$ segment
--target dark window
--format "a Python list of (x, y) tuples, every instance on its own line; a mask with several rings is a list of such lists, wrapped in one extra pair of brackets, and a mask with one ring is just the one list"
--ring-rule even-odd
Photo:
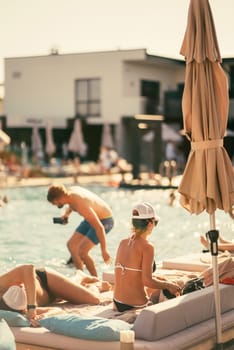
[(184, 88), (184, 83), (180, 83), (178, 84), (177, 85), (177, 89), (178, 93), (181, 95), (181, 99), (183, 94)]
[(100, 96), (101, 90), (100, 92), (101, 84), (100, 79), (84, 79), (80, 80), (76, 80), (75, 85), (75, 95), (76, 111), (76, 115), (78, 115), (82, 117), (100, 117), (100, 112), (101, 108), (100, 107), (101, 103)]
[(159, 103), (160, 87), (160, 83), (156, 81), (141, 80), (141, 96), (143, 96), (146, 98), (146, 102), (145, 109), (144, 113), (149, 114), (157, 114), (158, 112)]

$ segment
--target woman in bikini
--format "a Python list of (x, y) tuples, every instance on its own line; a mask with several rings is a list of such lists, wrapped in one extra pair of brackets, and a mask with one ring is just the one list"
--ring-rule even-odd
[(0, 276), (0, 309), (4, 309), (21, 312), (25, 313), (30, 321), (36, 320), (41, 312), (40, 307), (47, 306), (58, 299), (67, 301), (74, 304), (98, 304), (100, 301), (98, 296), (94, 293), (80, 284), (75, 283), (71, 280), (59, 273), (49, 268), (37, 269), (31, 263), (26, 265), (21, 265)]
[(132, 215), (132, 235), (130, 238), (121, 240), (117, 253), (115, 264), (115, 277), (113, 301), (114, 303), (114, 308), (121, 312), (135, 308), (141, 308), (146, 306), (150, 303), (152, 304), (146, 291), (146, 287), (152, 291), (157, 292), (162, 289), (167, 289), (173, 294), (180, 293), (180, 286), (165, 279), (153, 276), (152, 271), (154, 264), (154, 246), (147, 239), (158, 222), (158, 218), (155, 214), (154, 210), (150, 204), (144, 202), (138, 204), (133, 208)]

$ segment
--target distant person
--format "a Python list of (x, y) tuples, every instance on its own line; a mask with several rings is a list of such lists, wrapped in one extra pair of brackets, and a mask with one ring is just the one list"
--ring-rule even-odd
[(73, 176), (75, 184), (76, 183), (78, 183), (78, 176), (80, 169), (80, 158), (77, 156), (76, 156), (73, 161), (74, 172)]
[(98, 304), (100, 301), (98, 295), (80, 284), (76, 283), (54, 270), (48, 268), (36, 269), (34, 265), (30, 264), (24, 264), (16, 267), (0, 276), (0, 309), (24, 313), (32, 323), (34, 326), (34, 321), (41, 317), (38, 315), (47, 311), (40, 308), (50, 305), (58, 299), (67, 301), (74, 304)]
[(6, 205), (9, 201), (8, 197), (5, 195), (2, 196), (0, 193), (0, 207), (4, 206), (5, 203)]
[(67, 161), (69, 153), (68, 146), (68, 144), (64, 142), (62, 145), (62, 154), (63, 160)]
[(80, 162), (83, 163), (86, 159), (88, 152), (88, 144), (87, 144), (84, 142), (80, 148), (80, 150), (78, 154), (80, 159)]
[(160, 277), (153, 276), (154, 264), (154, 245), (148, 241), (148, 237), (157, 224), (159, 219), (155, 214), (153, 207), (149, 203), (143, 202), (134, 206), (132, 212), (132, 235), (128, 238), (122, 240), (119, 245), (115, 262), (115, 277), (113, 301), (114, 303), (114, 308), (121, 312), (135, 308), (141, 308), (153, 303), (152, 302), (149, 297), (159, 297), (160, 290), (165, 289), (175, 295), (181, 291), (180, 286), (160, 276)]
[[(225, 238), (220, 235), (219, 236), (218, 241), (219, 239), (218, 246), (218, 250), (223, 251), (227, 250), (228, 251), (231, 253), (234, 253), (234, 242), (230, 240), (225, 239)], [(205, 248), (208, 249), (209, 249), (209, 243), (206, 238), (202, 235), (200, 235), (200, 241)]]
[(99, 159), (98, 157), (98, 162), (100, 169), (101, 173), (108, 174), (110, 173), (110, 170), (112, 166), (112, 161), (109, 149), (108, 148), (108, 147), (103, 146), (100, 148)]
[(107, 250), (106, 241), (106, 234), (112, 229), (114, 224), (112, 211), (109, 205), (97, 195), (90, 191), (79, 186), (74, 187), (70, 189), (66, 189), (64, 185), (53, 185), (48, 189), (47, 200), (61, 209), (65, 205), (69, 205), (62, 217), (63, 219), (67, 220), (73, 211), (81, 215), (84, 219), (76, 229), (72, 236), (67, 243), (67, 247), (71, 254), (72, 260), (77, 269), (83, 270), (83, 265), (85, 265), (90, 274), (97, 277), (97, 272), (94, 261), (89, 254), (90, 250), (100, 242), (101, 251), (103, 260), (107, 264), (111, 262), (111, 256)]
[(111, 168), (113, 168), (117, 166), (119, 158), (118, 152), (113, 148), (110, 148), (109, 151), (109, 155), (111, 163)]
[(166, 144), (166, 148), (165, 150), (166, 156), (166, 160), (170, 161), (175, 160), (176, 162), (177, 157), (176, 153), (176, 149), (175, 145), (173, 141), (169, 140)]
[(169, 195), (169, 203), (168, 201), (169, 206), (174, 206), (176, 199), (176, 191), (175, 190), (171, 190), (170, 194)]

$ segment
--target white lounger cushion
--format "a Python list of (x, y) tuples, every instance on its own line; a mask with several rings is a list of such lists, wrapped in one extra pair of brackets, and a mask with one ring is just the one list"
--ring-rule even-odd
[[(162, 268), (165, 269), (185, 270), (186, 271), (201, 272), (205, 270), (212, 265), (212, 256), (210, 252), (205, 253), (193, 254), (162, 260)], [(218, 263), (222, 263), (225, 259), (229, 258), (233, 255), (226, 251), (218, 254)]]
[(162, 268), (165, 269), (172, 269), (181, 270), (192, 271), (201, 272), (203, 271), (211, 265), (210, 254), (211, 253), (202, 253), (200, 254), (192, 254), (188, 256), (187, 255), (169, 259), (166, 259), (162, 261)]
[(3, 350), (16, 350), (15, 338), (11, 330), (8, 325), (4, 319), (0, 319), (0, 349)]
[[(165, 337), (212, 318), (215, 316), (214, 290), (213, 285), (202, 290), (198, 291), (148, 307), (143, 310), (137, 318), (134, 324), (134, 328), (137, 339), (143, 339), (151, 341), (160, 339)], [(234, 309), (234, 286), (230, 285), (220, 285), (221, 307), (221, 313)]]
[[(52, 333), (44, 328), (32, 328), (26, 327), (22, 328), (14, 327), (12, 329), (18, 343), (31, 344), (37, 346), (41, 349), (46, 349), (50, 348), (62, 350), (111, 350), (120, 350), (120, 345), (119, 341), (111, 342), (101, 342), (78, 339), (78, 338), (67, 337), (59, 334)], [(135, 350), (165, 350), (186, 349), (190, 349), (192, 345), (202, 342), (211, 337), (215, 337), (215, 321), (214, 319), (208, 320), (186, 329), (180, 332), (156, 341), (135, 340), (134, 347)], [(232, 310), (222, 315), (222, 327), (223, 331), (229, 329), (231, 334), (234, 332), (234, 315)], [(208, 349), (208, 347), (201, 347), (200, 345), (199, 349)], [(30, 345), (23, 348), (26, 349), (31, 349)], [(213, 347), (210, 343), (209, 350)], [(224, 336), (222, 340), (226, 340)]]

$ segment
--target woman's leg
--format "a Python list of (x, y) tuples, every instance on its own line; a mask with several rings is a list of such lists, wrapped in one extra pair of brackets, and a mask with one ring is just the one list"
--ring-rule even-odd
[(58, 298), (65, 300), (74, 304), (99, 304), (100, 300), (98, 296), (86, 288), (76, 283), (59, 273), (53, 270), (46, 268), (47, 275), (47, 279), (49, 288), (51, 293)]
[(234, 243), (221, 243), (219, 244), (218, 245), (218, 249), (222, 251), (225, 251), (226, 250), (230, 252), (234, 252)]
[(224, 238), (224, 237), (219, 234), (219, 239), (220, 243), (234, 244), (233, 243), (233, 242)]
[[(220, 242), (221, 242), (221, 240), (224, 242), (220, 243), (218, 243), (218, 248), (221, 252), (222, 251), (228, 250), (230, 252), (234, 252), (234, 243), (233, 243), (229, 241), (227, 241), (221, 238)], [(209, 244), (205, 237), (202, 234), (200, 237), (200, 242), (207, 248), (205, 249), (209, 249)]]

